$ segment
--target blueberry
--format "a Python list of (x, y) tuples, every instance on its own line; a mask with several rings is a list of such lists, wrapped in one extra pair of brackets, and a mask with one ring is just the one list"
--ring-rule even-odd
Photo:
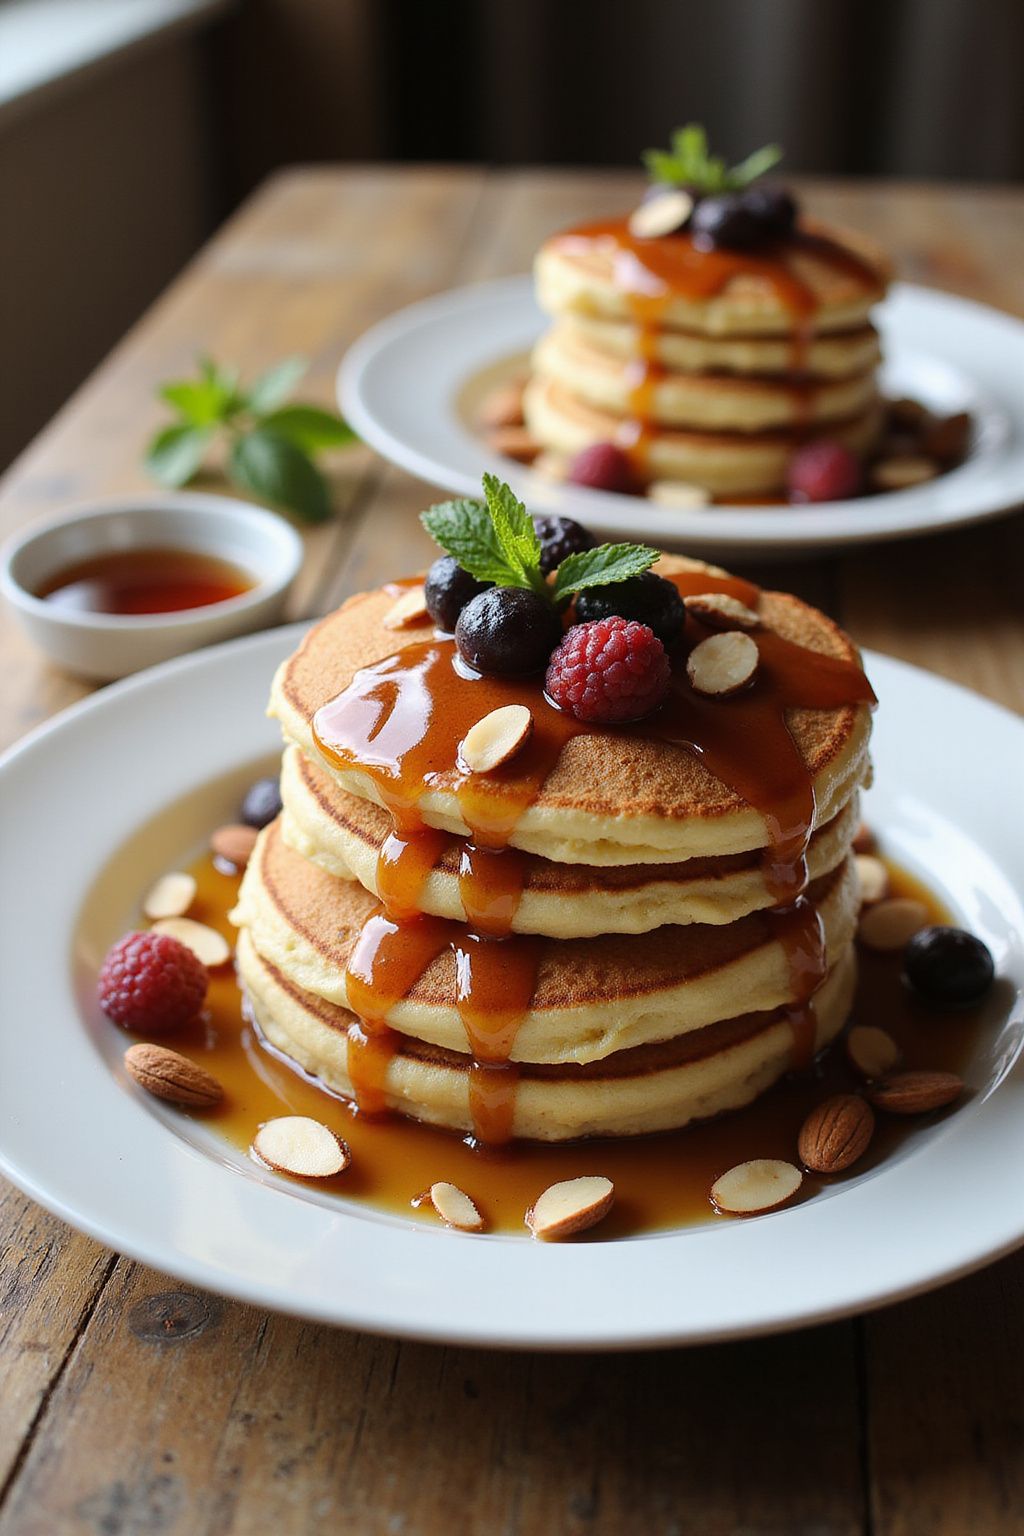
[(695, 244), (699, 249), (731, 248), (744, 249), (754, 246), (765, 238), (765, 227), (747, 207), (742, 196), (728, 193), (706, 198), (699, 203), (691, 216), (689, 228)]
[(940, 1008), (956, 1008), (970, 1005), (980, 1000), (993, 982), (994, 966), (990, 951), (980, 939), (961, 929), (935, 925), (921, 930), (910, 939), (904, 951), (903, 972), (906, 982), (925, 1001)]
[(450, 556), (442, 556), (435, 561), (428, 572), (424, 586), (425, 598), (429, 614), (439, 628), (447, 632), (454, 632), (460, 612), (473, 597), (490, 588), (491, 583), (479, 581), (467, 572)]
[(615, 615), (647, 625), (664, 645), (669, 646), (681, 632), (685, 619), (685, 606), (675, 584), (649, 571), (623, 582), (590, 588), (581, 592), (576, 599), (576, 620), (585, 623)]
[(774, 183), (755, 183), (742, 194), (742, 205), (762, 226), (766, 234), (779, 238), (791, 233), (796, 223), (797, 209), (795, 199), (786, 188)]
[(472, 598), (459, 616), (455, 631), (456, 642), (462, 658), (478, 672), (505, 675), (525, 675), (543, 670), (562, 636), (561, 622), (555, 609), (539, 595), (524, 588), (495, 587)]
[(281, 812), (282, 804), (278, 779), (273, 777), (267, 777), (258, 780), (251, 785), (242, 802), (240, 810), (240, 820), (247, 825), (261, 829), (270, 823)]
[(546, 574), (552, 572), (568, 555), (595, 548), (596, 541), (589, 531), (572, 519), (556, 516), (533, 516), (533, 524), (541, 545), (541, 569)]

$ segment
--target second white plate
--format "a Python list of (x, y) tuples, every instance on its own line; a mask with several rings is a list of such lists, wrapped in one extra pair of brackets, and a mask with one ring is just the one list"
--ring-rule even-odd
[(916, 285), (897, 284), (877, 313), (886, 359), (882, 380), (888, 394), (913, 396), (944, 414), (967, 409), (975, 419), (971, 456), (962, 466), (928, 484), (898, 492), (808, 507), (723, 505), (687, 511), (663, 509), (645, 499), (555, 484), (488, 450), (460, 409), (459, 401), (469, 381), (505, 359), (528, 353), (546, 323), (533, 298), (531, 278), (522, 276), (450, 291), (403, 309), (367, 331), (348, 352), (338, 373), (340, 406), (358, 433), (377, 451), (406, 470), (459, 495), (479, 495), (481, 474), (488, 469), (510, 481), (533, 511), (574, 516), (599, 534), (630, 537), (699, 554), (760, 556), (843, 547), (947, 529), (998, 515), (1024, 500), (1024, 323), (990, 308)]

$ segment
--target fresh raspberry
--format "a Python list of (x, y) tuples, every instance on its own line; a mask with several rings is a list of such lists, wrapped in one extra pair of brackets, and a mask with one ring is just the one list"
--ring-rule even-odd
[(546, 692), (554, 703), (583, 722), (610, 723), (638, 720), (650, 713), (667, 697), (671, 668), (663, 644), (647, 625), (615, 616), (571, 626), (550, 659), (545, 682)]
[(98, 980), (98, 998), (103, 1011), (115, 1022), (135, 1032), (154, 1033), (170, 1030), (189, 1021), (198, 1013), (206, 994), (208, 979), (207, 969), (189, 948), (170, 935), (150, 931), (129, 933), (112, 947), (105, 958)]
[(567, 478), (572, 483), (602, 490), (629, 494), (637, 492), (638, 488), (632, 466), (628, 457), (621, 449), (608, 441), (593, 444), (582, 450), (574, 457), (570, 465)]
[(788, 472), (788, 488), (791, 499), (796, 502), (813, 503), (845, 499), (857, 495), (861, 489), (863, 472), (861, 463), (856, 455), (839, 443), (827, 441), (819, 441), (798, 449), (790, 461)]

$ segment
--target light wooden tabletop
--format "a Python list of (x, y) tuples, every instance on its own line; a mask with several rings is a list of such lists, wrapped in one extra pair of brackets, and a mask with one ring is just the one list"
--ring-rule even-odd
[[(911, 1536), (1017, 1536), (1024, 1527), (1023, 1254), (921, 1299), (864, 1318), (761, 1342), (613, 1357), (517, 1356), (398, 1343), (297, 1323), (189, 1290), (74, 1233), (6, 1185), (0, 1188), (0, 1536), (315, 1532), (327, 1528), (394, 1536), (611, 1532)], [(621, 175), (317, 168), (278, 175), (230, 222), (10, 471), (0, 493), (0, 536), (82, 497), (145, 489), (140, 451), (162, 413), (153, 396), (158, 381), (188, 371), (200, 350), (252, 372), (296, 351), (314, 359), (304, 393), (330, 404), (335, 366), (346, 347), (369, 323), (416, 298), (471, 280), (526, 270), (540, 238), (558, 225), (622, 208), (637, 182)], [(973, 531), (770, 568), (771, 579), (821, 603), (863, 643), (917, 663), (1024, 710), (1024, 521), (1018, 515)], [(807, 188), (817, 212), (864, 227), (892, 250), (903, 276), (1024, 314), (1023, 194), (995, 189), (819, 183)], [(353, 590), (425, 561), (427, 544), (413, 515), (433, 493), (359, 448), (337, 456), (332, 473), (338, 519), (308, 536), (308, 560), (291, 616), (319, 614)], [(0, 613), (0, 747), (87, 691), (44, 662)]]

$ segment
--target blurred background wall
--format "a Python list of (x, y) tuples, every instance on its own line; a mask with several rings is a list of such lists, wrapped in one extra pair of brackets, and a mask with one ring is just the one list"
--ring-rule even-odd
[[(1024, 177), (1024, 0), (0, 0), (0, 331), (7, 365), (0, 376), (0, 466), (29, 439), (222, 218), (270, 171), (295, 161), (428, 160), (635, 166), (640, 149), (661, 142), (683, 120), (703, 120), (721, 152), (737, 158), (769, 139), (784, 143), (790, 169), (833, 174), (1008, 180)], [(87, 32), (87, 45), (74, 57), (75, 28)]]

